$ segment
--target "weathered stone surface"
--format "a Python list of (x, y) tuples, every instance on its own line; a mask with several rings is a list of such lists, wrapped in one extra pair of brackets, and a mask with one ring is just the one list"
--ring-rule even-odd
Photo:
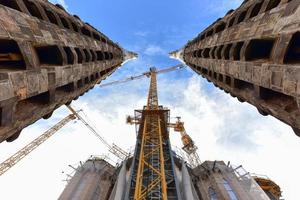
[(78, 16), (73, 16), (68, 13), (59, 5), (54, 5), (45, 0), (1, 0), (0, 3), (0, 142), (6, 140), (11, 141), (17, 137), (22, 129), (43, 117), (48, 118), (54, 110), (64, 104), (78, 98), (112, 73), (127, 59), (135, 55), (122, 49), (119, 45), (113, 42), (106, 36), (88, 24), (81, 21)]
[(244, 100), (258, 108), (259, 112), (265, 115), (269, 114), (288, 124), (295, 130), (300, 130), (299, 88), (300, 78), (300, 0), (245, 0), (239, 8), (234, 11), (227, 13), (223, 18), (218, 20), (202, 32), (195, 38), (187, 43), (183, 49), (171, 53), (172, 56), (181, 59), (197, 73), (240, 100)]

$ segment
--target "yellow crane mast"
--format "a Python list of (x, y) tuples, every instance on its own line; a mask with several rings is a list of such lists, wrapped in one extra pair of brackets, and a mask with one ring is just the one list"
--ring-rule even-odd
[[(169, 128), (173, 128), (175, 132), (179, 132), (181, 134), (181, 138), (183, 145), (182, 149), (186, 152), (188, 160), (191, 166), (195, 167), (202, 163), (197, 152), (197, 147), (191, 137), (187, 134), (185, 129), (184, 126), (184, 122), (180, 121), (180, 117), (177, 117), (177, 121), (174, 123), (168, 123)], [(148, 71), (136, 76), (132, 76), (124, 79), (125, 80), (119, 80), (100, 85), (100, 87), (105, 87), (114, 85), (124, 83), (135, 80), (141, 79), (146, 77), (150, 77), (155, 83), (156, 85), (156, 75), (170, 72), (175, 71), (181, 69), (185, 67), (185, 65), (181, 64), (164, 69), (155, 71), (152, 70)], [(133, 118), (135, 117), (128, 116), (126, 120), (128, 124), (137, 124), (142, 123), (138, 120), (140, 119)], [(148, 100), (152, 100), (150, 99), (149, 98), (150, 92), (149, 90)], [(153, 88), (150, 87), (150, 90), (153, 91)], [(153, 74), (155, 74), (155, 77), (153, 77)], [(153, 84), (152, 81), (151, 84)]]
[(133, 167), (131, 175), (130, 186), (128, 192), (128, 199), (140, 200), (153, 199), (160, 199), (164, 200), (171, 199), (177, 199), (179, 194), (177, 189), (178, 187), (175, 179), (174, 178), (175, 173), (174, 168), (174, 164), (169, 137), (169, 128), (174, 128), (174, 130), (181, 133), (182, 141), (184, 146), (183, 149), (190, 157), (193, 157), (192, 161), (195, 163), (201, 163), (197, 152), (197, 148), (190, 136), (186, 133), (183, 122), (178, 118), (177, 122), (173, 124), (169, 122), (169, 115), (170, 111), (166, 108), (159, 106), (158, 102), (157, 85), (157, 74), (165, 73), (183, 68), (185, 65), (177, 65), (172, 67), (158, 71), (154, 68), (150, 68), (150, 71), (149, 71), (137, 76), (133, 76), (120, 81), (116, 81), (102, 85), (102, 87), (126, 82), (146, 77), (150, 77), (150, 85), (148, 95), (147, 104), (143, 110), (136, 110), (134, 117), (127, 116), (127, 123), (137, 125), (138, 129), (137, 140), (135, 150)]
[[(162, 190), (162, 199), (167, 200), (167, 184), (165, 174), (164, 164), (163, 145), (163, 137), (167, 137), (162, 135), (161, 124), (161, 120), (159, 114), (154, 114), (154, 113), (145, 116), (143, 133), (142, 138), (142, 142), (140, 155), (138, 167), (138, 171), (136, 183), (135, 194), (135, 199), (144, 199), (149, 192), (148, 190), (158, 188)], [(155, 69), (152, 68), (150, 71), (151, 82), (148, 97), (147, 106), (145, 111), (154, 111), (154, 112), (159, 110), (158, 104), (157, 87), (156, 74)], [(151, 168), (156, 175), (147, 186), (143, 185), (144, 176), (144, 172), (145, 168)], [(157, 162), (152, 162), (155, 160), (150, 159), (154, 157), (158, 158)], [(151, 146), (151, 148), (148, 147)]]

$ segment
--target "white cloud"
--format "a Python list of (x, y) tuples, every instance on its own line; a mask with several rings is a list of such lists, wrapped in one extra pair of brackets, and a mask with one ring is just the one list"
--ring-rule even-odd
[(135, 37), (136, 36), (145, 37), (150, 33), (147, 31), (138, 31), (134, 32)]
[[(249, 171), (267, 175), (279, 184), (284, 192), (284, 198), (291, 200), (298, 200), (298, 185), (300, 164), (296, 157), (295, 153), (300, 151), (300, 141), (287, 126), (271, 117), (263, 117), (249, 104), (242, 104), (218, 89), (210, 89), (206, 81), (196, 75), (191, 76), (191, 72), (179, 71), (171, 73), (159, 75), (158, 79), (159, 99), (161, 104), (171, 109), (171, 117), (181, 116), (187, 131), (195, 141), (199, 148), (199, 154), (202, 160), (219, 160), (230, 161), (234, 164), (241, 164)], [(67, 177), (61, 171), (72, 171), (67, 166), (71, 164), (76, 166), (79, 161), (83, 161), (91, 155), (108, 154), (107, 148), (79, 122), (75, 123), (70, 123), (0, 178), (0, 187), (5, 189), (1, 192), (1, 198), (13, 200), (18, 199), (46, 200), (57, 199), (66, 184), (61, 181)], [(74, 103), (74, 107), (78, 109), (82, 108), (99, 131), (110, 143), (114, 142), (124, 149), (132, 147), (135, 143), (135, 128), (125, 124), (126, 115), (133, 115), (135, 109), (140, 109), (146, 102), (149, 79), (144, 79), (124, 84), (101, 89), (97, 87)], [(60, 108), (49, 121), (41, 120), (26, 129), (17, 141), (10, 144), (4, 143), (0, 144), (0, 161), (4, 160), (55, 123), (68, 113), (65, 108)], [(127, 76), (131, 70), (135, 73), (146, 70), (147, 66), (142, 65), (144, 61), (137, 60), (134, 64), (128, 63), (109, 79), (116, 79)], [(171, 132), (170, 137), (173, 145), (181, 147), (180, 134)], [(174, 78), (174, 74), (187, 73), (187, 76)], [(176, 121), (172, 117), (170, 121)]]
[(148, 45), (145, 50), (144, 53), (149, 56), (160, 55), (165, 55), (166, 53), (166, 51), (162, 48), (160, 46), (154, 45)]

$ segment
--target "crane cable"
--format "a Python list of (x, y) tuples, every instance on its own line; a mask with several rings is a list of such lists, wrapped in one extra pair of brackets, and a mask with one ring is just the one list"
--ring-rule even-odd
[[(125, 160), (129, 155), (128, 153), (115, 144), (110, 145), (99, 133), (99, 131), (94, 127), (89, 124), (91, 123), (89, 123), (73, 109), (70, 105), (66, 105), (69, 110), (81, 121), (82, 121), (85, 126), (103, 143), (109, 150), (112, 153), (117, 157), (122, 160)], [(81, 110), (86, 117), (88, 116)]]

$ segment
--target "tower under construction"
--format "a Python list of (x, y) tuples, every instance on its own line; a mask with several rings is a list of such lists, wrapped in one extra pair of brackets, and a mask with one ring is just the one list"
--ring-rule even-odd
[[(62, 200), (72, 199), (119, 200), (178, 200), (213, 200), (217, 199), (234, 200), (260, 200), (279, 199), (280, 195), (280, 189), (278, 186), (267, 195), (253, 177), (240, 166), (234, 167), (228, 163), (227, 165), (222, 161), (206, 161), (201, 163), (196, 151), (197, 149), (194, 143), (184, 130), (183, 123), (179, 120), (174, 124), (170, 123), (170, 110), (158, 104), (157, 84), (156, 77), (158, 72), (155, 68), (151, 68), (150, 71), (144, 74), (150, 78), (150, 86), (147, 103), (142, 110), (136, 110), (134, 117), (128, 117), (126, 122), (137, 125), (137, 137), (134, 154), (126, 158), (120, 165), (114, 166), (110, 165), (105, 159), (97, 158), (91, 158), (84, 164), (78, 167), (74, 176), (69, 180), (68, 184), (59, 199)], [(169, 129), (172, 128), (176, 131), (182, 132), (183, 149), (192, 161), (184, 159), (172, 150), (169, 138)], [(269, 179), (265, 182), (271, 182)]]

